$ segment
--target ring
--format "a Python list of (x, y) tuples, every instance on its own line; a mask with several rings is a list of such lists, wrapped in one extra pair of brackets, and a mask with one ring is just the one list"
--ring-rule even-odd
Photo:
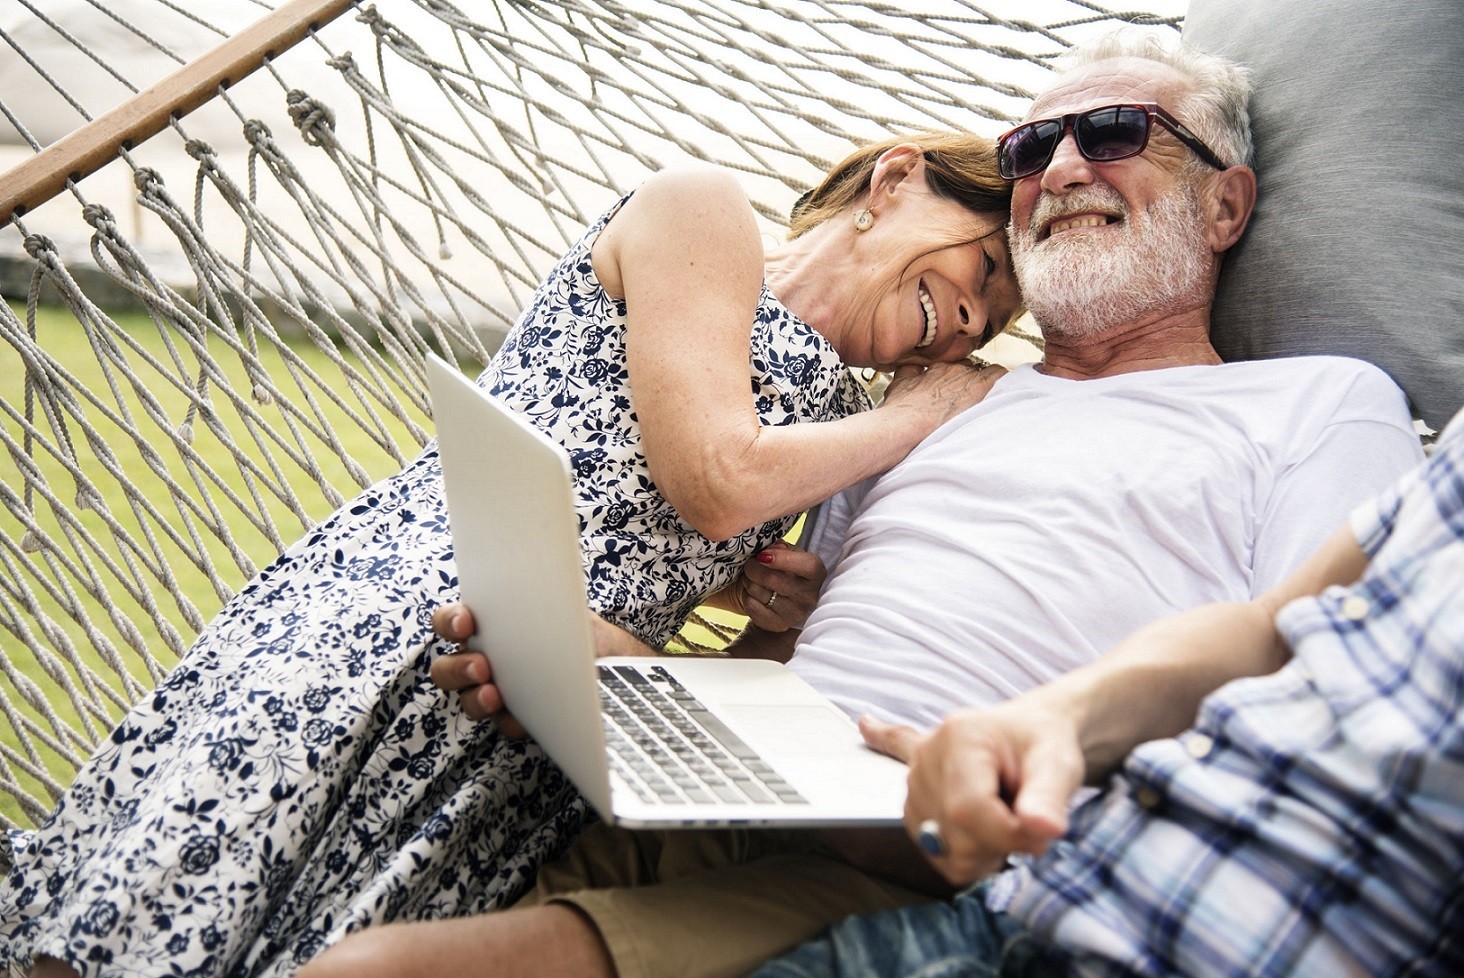
[(933, 857), (939, 857), (945, 854), (946, 848), (938, 821), (932, 818), (921, 821), (918, 831), (918, 844), (923, 851)]
[(766, 606), (771, 609), (776, 601), (780, 596), (778, 592), (772, 591), (771, 595), (766, 602)]

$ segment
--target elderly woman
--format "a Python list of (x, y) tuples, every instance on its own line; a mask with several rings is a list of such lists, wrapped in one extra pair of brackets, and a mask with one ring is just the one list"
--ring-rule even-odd
[[(239, 592), (155, 693), (126, 716), (46, 822), (16, 846), (16, 867), (0, 891), (0, 957), (34, 964), (34, 975), (286, 974), (347, 932), (372, 923), (478, 912), (512, 902), (587, 821), (587, 807), (537, 747), (465, 718), (427, 676), (445, 646), (432, 638), (428, 613), (458, 592), (433, 447), (404, 470), (348, 503)], [(936, 427), (982, 397), (1000, 371), (973, 367), (964, 358), (1007, 324), (1018, 304), (1003, 237), (1009, 188), (997, 175), (992, 144), (972, 135), (934, 134), (867, 147), (843, 162), (799, 205), (789, 242), (764, 254), (751, 207), (731, 176), (708, 167), (658, 174), (596, 221), (547, 277), (480, 382), (567, 447), (574, 465), (591, 610), (651, 644), (665, 643), (696, 604), (716, 594), (771, 628), (798, 623), (812, 585), (787, 602), (738, 573), (815, 581), (807, 556), (774, 546), (803, 508), (895, 462)], [(898, 371), (880, 408), (871, 411), (849, 367)]]

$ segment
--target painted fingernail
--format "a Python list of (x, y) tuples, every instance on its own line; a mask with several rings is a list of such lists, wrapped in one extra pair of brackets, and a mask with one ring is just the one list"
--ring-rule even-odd
[(773, 562), (773, 555), (767, 551), (763, 551), (758, 554), (756, 559), (761, 563), (765, 564), (769, 564)]

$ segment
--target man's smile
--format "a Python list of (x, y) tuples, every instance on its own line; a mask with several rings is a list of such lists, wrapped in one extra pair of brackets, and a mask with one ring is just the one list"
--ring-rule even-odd
[(1044, 240), (1068, 231), (1102, 227), (1120, 222), (1120, 217), (1099, 213), (1086, 213), (1061, 217), (1051, 220), (1039, 235), (1039, 240)]

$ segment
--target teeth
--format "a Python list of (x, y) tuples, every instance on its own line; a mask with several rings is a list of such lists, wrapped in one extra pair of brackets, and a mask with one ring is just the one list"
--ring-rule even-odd
[(1079, 228), (1088, 228), (1105, 226), (1108, 222), (1107, 218), (1094, 215), (1080, 217), (1054, 222), (1049, 229), (1049, 236), (1055, 235), (1064, 231)]
[(921, 340), (916, 344), (916, 349), (921, 349), (930, 345), (936, 337), (938, 324), (936, 308), (933, 299), (921, 284), (917, 289), (919, 297), (925, 316), (925, 328)]

